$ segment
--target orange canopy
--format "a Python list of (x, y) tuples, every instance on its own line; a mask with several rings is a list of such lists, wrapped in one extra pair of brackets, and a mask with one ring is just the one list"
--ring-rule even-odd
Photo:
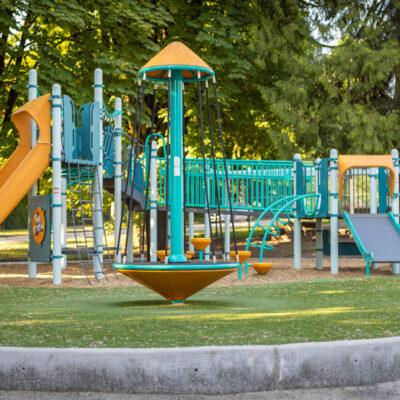
[(391, 155), (339, 155), (338, 159), (339, 175), (338, 177), (339, 181), (339, 189), (338, 191), (339, 197), (343, 197), (344, 185), (344, 177), (347, 170), (354, 168), (363, 168), (382, 167), (388, 169), (390, 173), (390, 192), (392, 197), (394, 190), (395, 174), (395, 170), (393, 165), (393, 161)]
[(197, 71), (200, 71), (202, 77), (208, 77), (214, 74), (212, 68), (207, 64), (195, 53), (189, 48), (181, 42), (172, 42), (163, 49), (144, 65), (139, 72), (142, 74), (146, 73), (147, 76), (151, 78), (163, 80), (168, 78), (168, 70), (175, 69), (182, 69), (184, 79), (193, 79), (197, 78)]

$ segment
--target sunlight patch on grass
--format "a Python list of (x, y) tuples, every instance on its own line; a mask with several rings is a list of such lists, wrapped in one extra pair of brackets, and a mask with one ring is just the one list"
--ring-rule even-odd
[(333, 307), (331, 308), (322, 308), (306, 310), (298, 310), (281, 312), (261, 313), (252, 313), (230, 314), (226, 313), (204, 314), (197, 315), (196, 314), (169, 316), (161, 316), (160, 319), (169, 320), (209, 320), (214, 319), (227, 321), (232, 320), (259, 319), (269, 318), (294, 317), (307, 317), (323, 315), (327, 315), (349, 313), (355, 311), (355, 307)]
[(386, 325), (390, 323), (390, 321), (381, 319), (368, 319), (362, 318), (364, 319), (351, 319), (339, 321), (338, 323), (342, 325), (351, 325), (358, 326), (365, 325), (363, 326), (380, 325)]
[(343, 290), (322, 290), (324, 291), (320, 291), (317, 293), (322, 294), (342, 294), (347, 293)]
[[(25, 278), (27, 277), (27, 273), (19, 273), (21, 274), (13, 273), (1, 273), (1, 269), (0, 271), (0, 281), (1, 279), (20, 278)], [(87, 278), (83, 275), (75, 275), (63, 274), (63, 277), (66, 278), (76, 280), (81, 280)], [(47, 279), (51, 280), (53, 279), (53, 275), (49, 272), (50, 273), (38, 273), (37, 275), (37, 279)]]
[(65, 323), (65, 320), (54, 320), (56, 319), (44, 320), (29, 319), (25, 320), (11, 321), (1, 323), (2, 326), (15, 326), (17, 327), (35, 325), (54, 324), (58, 324)]

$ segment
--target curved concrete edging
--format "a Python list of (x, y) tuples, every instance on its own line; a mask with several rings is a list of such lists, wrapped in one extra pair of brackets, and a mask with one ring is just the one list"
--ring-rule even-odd
[(224, 394), (267, 391), (281, 389), (355, 386), (400, 380), (400, 337), (380, 339), (296, 344), (273, 346), (234, 346), (160, 349), (67, 349), (45, 348), (0, 348), (0, 390), (55, 391), (65, 392), (72, 391), (112, 392), (143, 394)]

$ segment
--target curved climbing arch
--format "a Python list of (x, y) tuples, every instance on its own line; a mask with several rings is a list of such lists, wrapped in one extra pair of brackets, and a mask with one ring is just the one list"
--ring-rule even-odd
[[(296, 218), (296, 207), (302, 206), (305, 216), (310, 218), (316, 215), (320, 206), (320, 202), (321, 198), (320, 194), (306, 194), (302, 195), (295, 195), (284, 198), (277, 201), (272, 204), (261, 213), (251, 229), (246, 246), (246, 250), (250, 250), (251, 247), (259, 248), (259, 257), (260, 263), (263, 259), (265, 249), (266, 250), (272, 250), (273, 246), (267, 243), (268, 237), (278, 237), (281, 233), (281, 227), (289, 225), (292, 218)], [(258, 228), (259, 229), (264, 232), (262, 239), (261, 244), (253, 242), (253, 237)], [(261, 222), (267, 214), (272, 214), (273, 216), (267, 226), (262, 225)], [(312, 209), (309, 209), (307, 205), (312, 199), (316, 199), (310, 203), (314, 203)]]

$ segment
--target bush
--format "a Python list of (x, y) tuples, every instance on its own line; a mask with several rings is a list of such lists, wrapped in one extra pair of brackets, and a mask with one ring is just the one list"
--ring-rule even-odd
[(28, 225), (28, 204), (27, 195), (24, 198), (1, 225), (1, 229), (27, 229)]

